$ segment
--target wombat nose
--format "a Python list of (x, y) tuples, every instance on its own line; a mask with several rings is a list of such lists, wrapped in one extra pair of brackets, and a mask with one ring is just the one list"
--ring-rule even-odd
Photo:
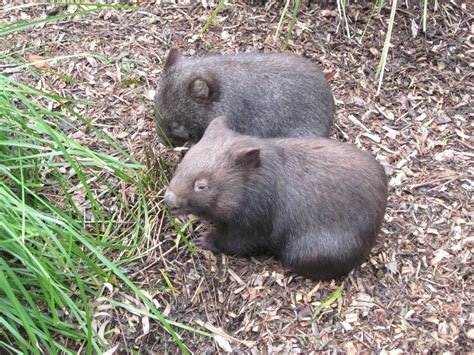
[(171, 209), (176, 209), (180, 207), (179, 204), (179, 200), (175, 194), (172, 191), (168, 190), (167, 190), (164, 197), (164, 200), (167, 206)]
[(182, 125), (178, 127), (172, 128), (171, 131), (173, 135), (174, 136), (184, 141), (187, 141), (189, 138), (189, 134)]

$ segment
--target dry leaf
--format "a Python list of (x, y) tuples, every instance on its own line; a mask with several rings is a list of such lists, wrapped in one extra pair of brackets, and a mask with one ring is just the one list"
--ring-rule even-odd
[(374, 57), (379, 55), (379, 52), (376, 48), (372, 47), (369, 49), (370, 52)]
[(143, 334), (145, 335), (149, 333), (150, 329), (150, 325), (149, 318), (147, 316), (143, 316), (145, 317), (142, 317), (142, 324)]
[(221, 349), (226, 352), (232, 352), (233, 350), (229, 342), (223, 337), (219, 335), (214, 335), (214, 339)]
[(29, 62), (34, 64), (35, 67), (43, 69), (48, 69), (49, 67), (49, 63), (44, 61), (45, 60), (46, 60), (44, 56), (40, 55), (38, 55), (30, 54), (28, 58)]
[(377, 135), (376, 134), (372, 134), (365, 132), (367, 133), (363, 133), (362, 136), (366, 137), (377, 143), (380, 143), (381, 142), (381, 138)]
[(330, 81), (329, 80), (333, 79), (335, 75), (335, 71), (327, 71), (329, 72), (325, 72), (324, 75), (326, 79), (326, 80)]
[(321, 11), (321, 16), (324, 17), (336, 17), (338, 15), (337, 12), (338, 11), (332, 10), (324, 9), (322, 10)]
[(445, 250), (439, 249), (434, 252), (435, 257), (431, 260), (430, 264), (433, 265), (435, 265), (439, 263), (442, 259), (451, 257), (451, 255), (447, 252)]
[(437, 161), (452, 161), (455, 156), (455, 154), (454, 150), (450, 149), (445, 150), (445, 151), (435, 154), (433, 158)]
[(418, 31), (419, 26), (418, 25), (415, 20), (416, 19), (412, 19), (411, 26), (412, 37), (415, 38), (417, 37)]
[(114, 354), (117, 349), (118, 349), (119, 345), (117, 345), (113, 347), (103, 353), (105, 355), (110, 355)]

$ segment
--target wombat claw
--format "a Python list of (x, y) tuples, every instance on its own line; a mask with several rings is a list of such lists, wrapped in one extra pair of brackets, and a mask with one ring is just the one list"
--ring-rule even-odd
[(212, 232), (207, 232), (202, 235), (196, 239), (194, 243), (196, 247), (201, 249), (208, 250), (214, 253), (219, 253), (221, 252), (213, 240), (213, 236)]

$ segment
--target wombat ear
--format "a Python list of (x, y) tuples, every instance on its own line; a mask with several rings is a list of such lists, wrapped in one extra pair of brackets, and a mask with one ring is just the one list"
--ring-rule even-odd
[(178, 48), (174, 47), (172, 48), (171, 48), (168, 54), (164, 64), (163, 71), (167, 71), (167, 70), (181, 59), (181, 55)]
[(210, 83), (205, 79), (200, 77), (191, 81), (190, 87), (190, 92), (194, 99), (206, 100), (210, 98), (212, 93)]
[(208, 126), (208, 127), (212, 126), (213, 127), (220, 127), (220, 128), (224, 127), (228, 128), (227, 127), (226, 117), (222, 115), (223, 116), (219, 116), (213, 119)]
[(247, 166), (253, 168), (257, 168), (260, 164), (260, 149), (258, 148), (253, 148), (249, 147), (251, 148), (243, 148), (237, 151), (236, 156), (236, 160), (235, 160), (237, 165)]

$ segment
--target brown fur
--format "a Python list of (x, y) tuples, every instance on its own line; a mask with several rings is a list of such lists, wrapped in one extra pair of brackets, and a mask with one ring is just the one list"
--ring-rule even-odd
[(379, 232), (386, 206), (387, 192), (386, 176), (382, 167), (371, 155), (347, 144), (323, 138), (309, 138), (265, 139), (241, 135), (230, 130), (226, 125), (225, 119), (221, 117), (212, 121), (200, 142), (191, 148), (178, 167), (165, 195), (165, 201), (173, 212), (180, 214), (191, 213), (209, 220), (217, 227), (201, 240), (198, 245), (213, 251), (246, 256), (269, 252), (279, 258), (284, 265), (301, 274), (316, 279), (328, 279), (346, 274), (365, 260)]

